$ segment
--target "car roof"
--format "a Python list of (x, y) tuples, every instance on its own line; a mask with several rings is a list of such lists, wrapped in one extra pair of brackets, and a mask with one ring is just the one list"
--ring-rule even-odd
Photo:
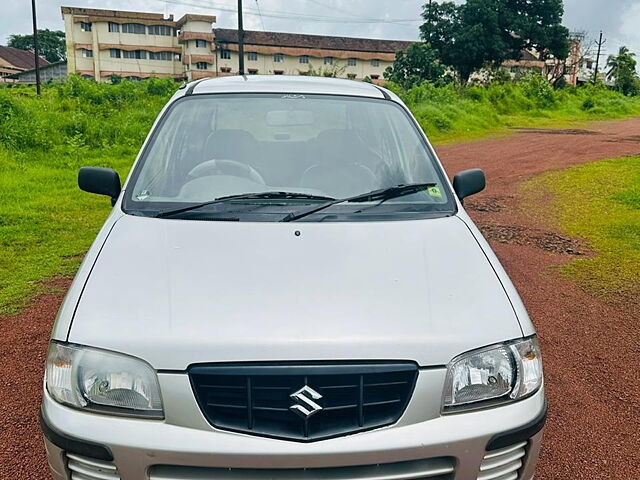
[(301, 75), (294, 76), (272, 75), (248, 75), (244, 76), (233, 76), (209, 78), (192, 83), (189, 87), (192, 94), (223, 93), (273, 93), (341, 95), (358, 96), (374, 98), (385, 98), (385, 94), (381, 88), (369, 83), (344, 79), (305, 76)]

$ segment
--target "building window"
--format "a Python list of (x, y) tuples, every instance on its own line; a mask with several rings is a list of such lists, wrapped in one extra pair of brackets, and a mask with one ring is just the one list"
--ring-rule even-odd
[(120, 26), (118, 23), (112, 22), (108, 22), (108, 31), (112, 33), (119, 33), (120, 31)]
[(355, 58), (348, 58), (347, 61), (347, 65), (350, 66), (356, 66), (357, 64), (357, 59)]
[(82, 49), (82, 56), (86, 58), (90, 58), (93, 57), (93, 53), (92, 50), (84, 49)]
[(299, 57), (299, 63), (302, 64), (308, 64), (309, 62), (309, 56), (305, 55), (303, 55)]
[(180, 53), (176, 53), (175, 55), (174, 53), (174, 61), (179, 61), (177, 62), (181, 61), (181, 55)]
[(251, 68), (247, 70), (250, 75), (254, 75), (258, 74), (258, 69), (253, 68)]
[(80, 22), (80, 26), (82, 31), (87, 32), (91, 32), (92, 30), (92, 23), (86, 22)]
[(207, 62), (197, 62), (196, 64), (196, 68), (199, 70), (206, 70), (208, 69), (208, 65)]
[(121, 58), (121, 50), (119, 49), (110, 49), (110, 57), (113, 58)]
[(220, 71), (223, 73), (231, 73), (231, 67), (222, 67), (221, 66)]
[(348, 78), (352, 80), (354, 80), (356, 78), (356, 74), (354, 73), (349, 73), (347, 74), (347, 78)]
[(274, 75), (283, 75), (284, 73), (284, 71), (282, 70), (274, 70)]
[(196, 39), (195, 42), (195, 47), (198, 48), (206, 48), (208, 43), (206, 40), (198, 39)]
[(378, 59), (372, 59), (371, 62), (371, 66), (374, 67), (379, 67), (380, 65), (380, 60)]
[(257, 61), (258, 59), (258, 53), (256, 52), (248, 52), (247, 55), (247, 59), (250, 61)]
[(165, 25), (152, 25), (148, 27), (148, 34), (153, 35), (172, 36), (173, 32), (172, 27)]
[(275, 53), (273, 56), (273, 61), (276, 63), (280, 63), (284, 62), (284, 54), (280, 53)]
[(377, 80), (381, 77), (377, 74), (374, 74), (370, 75), (370, 77), (372, 80)]
[(334, 58), (329, 56), (330, 57), (324, 57), (324, 64), (327, 65), (333, 65)]
[(223, 49), (220, 53), (220, 58), (228, 60), (231, 59), (231, 51), (227, 49)]
[(143, 50), (139, 50), (129, 51), (123, 50), (122, 53), (123, 58), (132, 59), (146, 59), (147, 57), (147, 52)]
[(161, 51), (159, 52), (149, 52), (149, 59), (154, 60), (171, 61), (173, 57), (173, 56), (172, 52), (165, 51)]
[(137, 34), (145, 34), (146, 30), (145, 25), (141, 24), (133, 23), (125, 23), (127, 24), (122, 24), (122, 33)]

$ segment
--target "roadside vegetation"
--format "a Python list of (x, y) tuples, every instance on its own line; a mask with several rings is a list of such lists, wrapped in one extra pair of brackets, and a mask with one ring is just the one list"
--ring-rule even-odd
[[(110, 208), (108, 199), (80, 192), (76, 183), (78, 168), (85, 165), (112, 167), (124, 179), (158, 112), (177, 88), (177, 84), (170, 79), (152, 79), (141, 82), (122, 81), (116, 85), (100, 84), (73, 76), (65, 83), (44, 86), (42, 98), (37, 98), (33, 89), (28, 87), (0, 88), (0, 313), (15, 312), (29, 301), (32, 294), (46, 290), (45, 282), (53, 278), (73, 274)], [(423, 84), (407, 90), (392, 86), (410, 106), (428, 135), (437, 142), (472, 138), (503, 131), (510, 126), (562, 126), (588, 120), (640, 115), (640, 101), (599, 86), (577, 89), (553, 90), (542, 78), (528, 77), (519, 82), (496, 82), (485, 87)]]
[(555, 89), (540, 75), (531, 74), (516, 82), (499, 80), (485, 86), (468, 85), (462, 86), (451, 84), (439, 86), (426, 82), (407, 90), (392, 84), (387, 85), (397, 93), (410, 108), (429, 137), (438, 143), (473, 139), (490, 134), (506, 133), (512, 127), (556, 127), (579, 126), (589, 121), (620, 118), (640, 115), (640, 97), (630, 97), (609, 89), (602, 84)]
[(549, 208), (551, 213), (550, 219), (567, 235), (584, 239), (595, 254), (575, 259), (561, 268), (564, 274), (574, 279), (591, 293), (604, 296), (623, 294), (635, 299), (640, 291), (640, 200), (640, 156), (605, 160), (571, 167), (564, 170), (547, 173), (527, 181), (523, 186), (530, 209)]

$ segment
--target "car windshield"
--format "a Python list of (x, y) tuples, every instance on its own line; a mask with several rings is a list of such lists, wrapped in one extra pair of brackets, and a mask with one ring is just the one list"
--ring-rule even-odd
[[(278, 221), (285, 215), (299, 212), (331, 199), (347, 198), (368, 192), (408, 184), (434, 184), (415, 193), (379, 201), (337, 204), (307, 217), (304, 221), (335, 220), (357, 220), (420, 217), (451, 214), (456, 208), (442, 173), (415, 123), (402, 106), (390, 100), (328, 95), (240, 94), (189, 95), (177, 101), (167, 109), (145, 148), (129, 182), (123, 208), (128, 213), (152, 216), (206, 202), (210, 203), (171, 218), (217, 219), (220, 215), (231, 215), (234, 220)], [(266, 193), (270, 194), (211, 202), (222, 197)]]

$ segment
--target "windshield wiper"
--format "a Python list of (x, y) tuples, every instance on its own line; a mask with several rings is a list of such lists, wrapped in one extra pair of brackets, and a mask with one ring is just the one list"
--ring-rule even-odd
[(418, 183), (414, 184), (405, 184), (372, 191), (354, 196), (340, 199), (335, 199), (326, 203), (299, 213), (290, 213), (280, 221), (283, 222), (290, 222), (295, 221), (340, 203), (351, 202), (360, 202), (379, 201), (382, 203), (387, 200), (404, 196), (419, 192), (429, 188), (437, 186), (437, 183)]
[(225, 196), (185, 207), (163, 211), (157, 214), (155, 218), (164, 218), (190, 211), (209, 205), (235, 200), (271, 199), (298, 199), (325, 200), (334, 201), (334, 198), (326, 196), (294, 192), (274, 191), (269, 192), (250, 193)]

